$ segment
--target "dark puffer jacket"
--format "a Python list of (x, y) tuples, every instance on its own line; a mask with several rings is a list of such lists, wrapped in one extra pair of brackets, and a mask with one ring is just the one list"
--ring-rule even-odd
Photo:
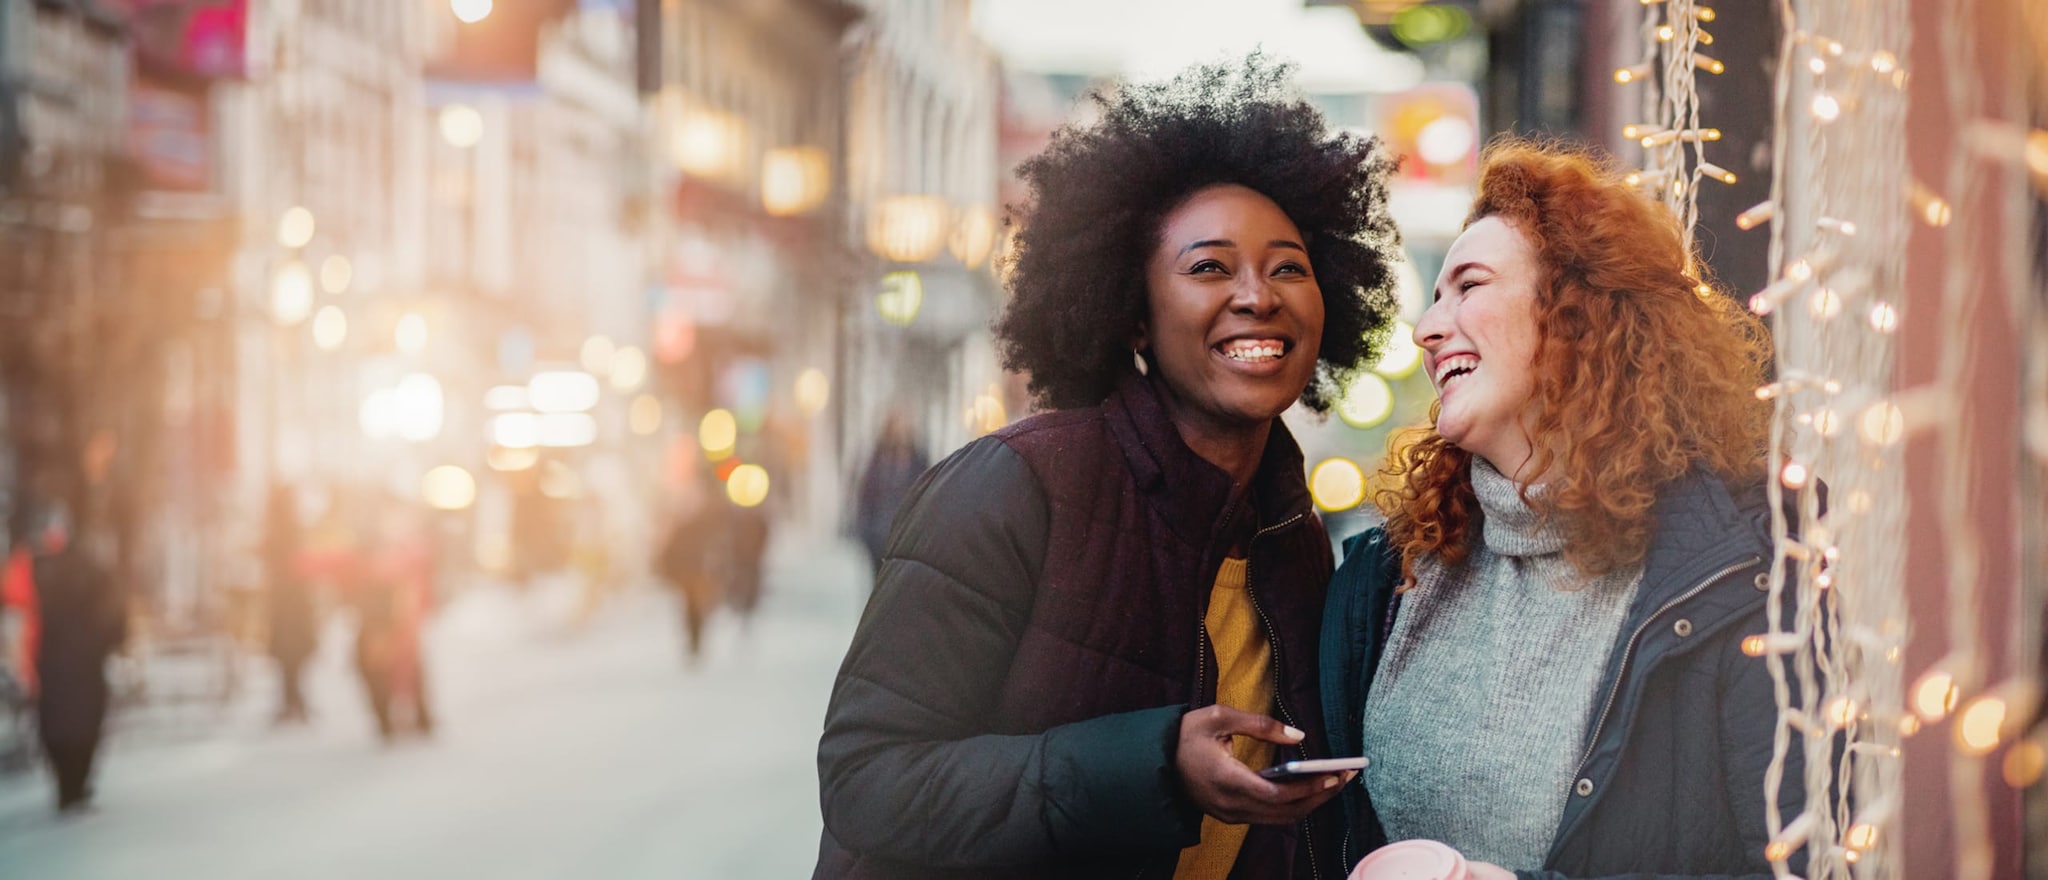
[[(1764, 777), (1772, 752), (1777, 708), (1766, 661), (1742, 653), (1742, 638), (1766, 631), (1766, 594), (1757, 585), (1771, 558), (1769, 509), (1761, 484), (1736, 495), (1713, 477), (1697, 471), (1660, 491), (1643, 577), (1606, 664), (1587, 729), (1587, 746), (1563, 814), (1544, 865), (1507, 865), (1523, 880), (1575, 878), (1767, 877)], [(1331, 584), (1322, 648), (1325, 713), (1331, 720), (1331, 745), (1340, 754), (1371, 753), (1362, 713), (1392, 620), (1398, 610), (1399, 555), (1378, 528), (1345, 542), (1346, 558)], [(1386, 842), (1365, 786), (1353, 783), (1342, 796), (1352, 831), (1345, 844), (1347, 864)], [(1787, 818), (1799, 812), (1803, 760), (1796, 746), (1788, 755), (1780, 804)], [(1792, 871), (1803, 871), (1804, 856), (1794, 859)]]
[[(1249, 548), (1249, 586), (1273, 644), (1280, 718), (1309, 733), (1303, 746), (1282, 753), (1326, 756), (1315, 677), (1319, 616), (1331, 566), (1327, 536), (1310, 507), (1299, 448), (1277, 420), (1248, 498), (1233, 499), (1229, 477), (1185, 447), (1150, 383), (1132, 377), (1102, 406), (1037, 415), (967, 446), (922, 478), (898, 518), (879, 580), (835, 685), (819, 753), (824, 832), (817, 878), (1171, 877), (1179, 850), (1198, 840), (1200, 816), (1181, 790), (1173, 761), (1182, 714), (1213, 702), (1217, 663), (1200, 626), (1220, 563), (1234, 544)], [(1234, 878), (1335, 876), (1339, 826), (1334, 808), (1299, 826), (1255, 826), (1243, 846)]]

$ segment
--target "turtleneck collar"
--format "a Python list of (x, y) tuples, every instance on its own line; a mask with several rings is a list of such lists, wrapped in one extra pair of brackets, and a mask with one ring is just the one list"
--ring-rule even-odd
[[(1517, 484), (1480, 456), (1471, 458), (1471, 480), (1475, 494), (1484, 514), (1480, 528), (1485, 547), (1496, 555), (1512, 557), (1542, 556), (1562, 552), (1566, 539), (1562, 525), (1553, 519), (1548, 522), (1521, 499)], [(1531, 498), (1540, 495), (1541, 485), (1530, 488)]]

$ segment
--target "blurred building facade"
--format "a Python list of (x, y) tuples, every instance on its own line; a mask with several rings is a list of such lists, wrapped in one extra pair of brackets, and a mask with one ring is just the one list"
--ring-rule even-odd
[(918, 427), (924, 446), (939, 455), (1006, 422), (1024, 403), (1002, 372), (988, 327), (1001, 304), (995, 265), (1003, 234), (998, 143), (1002, 118), (1002, 68), (996, 52), (975, 32), (967, 0), (879, 0), (868, 4), (867, 24), (851, 43), (848, 103), (846, 224), (859, 267), (843, 326), (848, 405), (842, 423), (848, 443), (840, 459), (850, 474), (863, 462), (889, 411), (901, 411)]
[[(843, 203), (844, 62), (841, 42), (862, 11), (851, 4), (829, 0), (735, 3), (716, 0), (661, 3), (661, 44), (655, 74), (652, 237), (654, 256), (654, 351), (671, 420), (668, 484), (672, 492), (696, 493), (724, 505), (722, 478), (743, 463), (759, 465), (769, 474), (769, 506), (776, 514), (822, 524), (833, 517), (835, 432), (826, 408), (846, 382), (834, 362), (840, 296), (850, 280), (837, 206)], [(733, 430), (699, 433), (706, 419)]]

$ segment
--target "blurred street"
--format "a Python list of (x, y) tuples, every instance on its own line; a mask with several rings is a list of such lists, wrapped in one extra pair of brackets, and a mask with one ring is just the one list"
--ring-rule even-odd
[(849, 638), (867, 585), (864, 561), (852, 545), (789, 534), (771, 550), (767, 595), (749, 632), (730, 613), (714, 621), (705, 654), (694, 668), (683, 662), (674, 596), (647, 583), (599, 611), (583, 629), (574, 628), (573, 584), (547, 583), (518, 598), (499, 586), (475, 588), (449, 604), (427, 634), (440, 725), (433, 739), (380, 746), (347, 664), (350, 635), (331, 626), (307, 679), (312, 725), (272, 730), (274, 690), (266, 680), (251, 680), (223, 728), (197, 738), (165, 719), (130, 718), (105, 755), (96, 813), (68, 821), (50, 813), (48, 784), (38, 776), (0, 778), (0, 863), (7, 877), (51, 880), (297, 878), (801, 877), (809, 874), (819, 830), (814, 753), (831, 679)]

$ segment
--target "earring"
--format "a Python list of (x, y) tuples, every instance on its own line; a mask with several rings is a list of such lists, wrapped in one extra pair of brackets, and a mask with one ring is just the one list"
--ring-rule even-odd
[(1132, 353), (1136, 370), (1142, 376), (1149, 376), (1149, 366), (1146, 360), (1140, 351), (1134, 349)]

